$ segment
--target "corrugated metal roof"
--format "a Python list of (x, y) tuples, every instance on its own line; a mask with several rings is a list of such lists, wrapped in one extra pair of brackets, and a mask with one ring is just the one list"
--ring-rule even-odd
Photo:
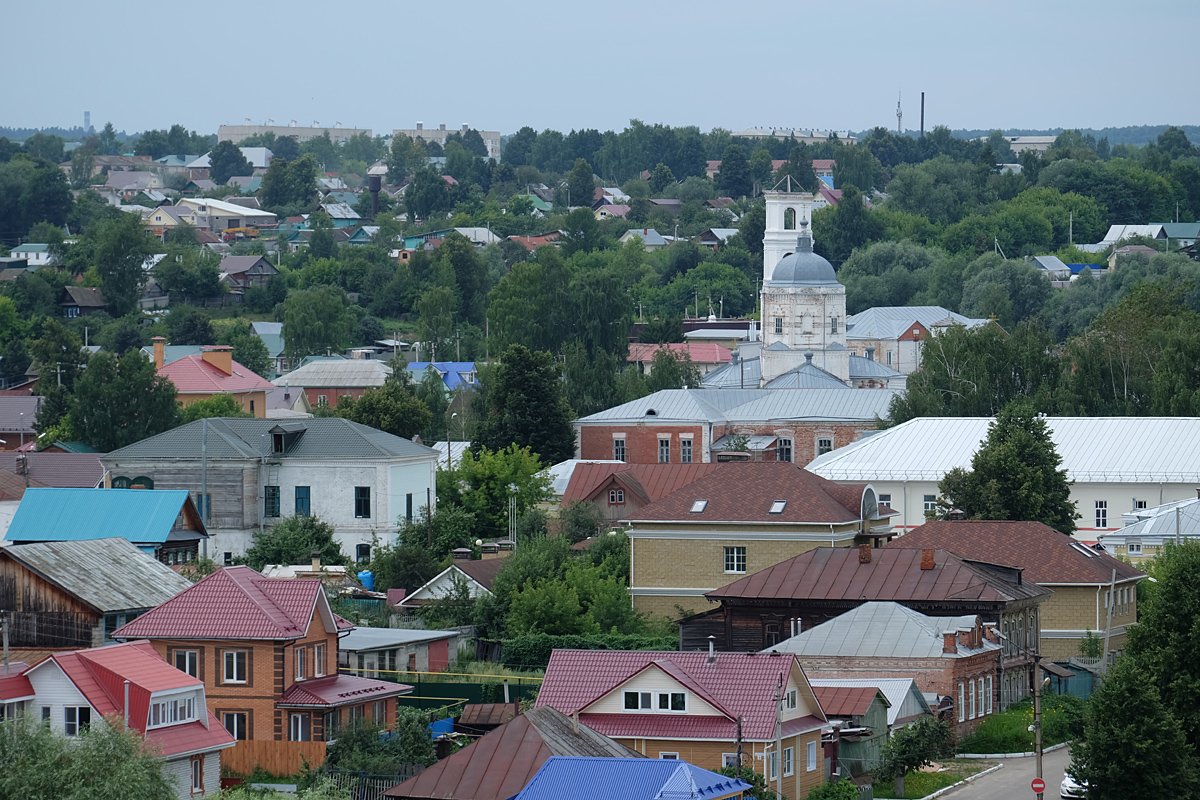
[(378, 680), (345, 674), (338, 674), (292, 683), (276, 702), (278, 707), (310, 707), (331, 708), (411, 693), (414, 688), (410, 685)]
[(16, 473), (18, 458), (23, 457), (27, 473), (15, 476), (22, 481), (27, 475), (30, 480), (43, 486), (77, 488), (93, 488), (99, 485), (105, 473), (98, 454), (77, 452), (30, 452), (0, 451), (0, 470)]
[(876, 378), (890, 379), (902, 377), (901, 373), (887, 366), (872, 358), (850, 354), (849, 359), (849, 374), (851, 379)]
[(273, 385), (237, 361), (231, 361), (231, 371), (227, 373), (206, 360), (203, 353), (184, 356), (159, 368), (158, 375), (172, 381), (179, 394), (208, 394), (215, 393), (234, 394), (272, 390)]
[[(1195, 454), (1200, 451), (1200, 417), (1046, 417), (1046, 422), (1069, 479), (1077, 483), (1200, 483), (1200, 463)], [(985, 438), (991, 418), (918, 417), (815, 458), (806, 468), (831, 480), (880, 481), (920, 480), (937, 482), (953, 467), (969, 467), (972, 457)]]
[(886, 707), (889, 703), (884, 695), (875, 687), (863, 686), (823, 686), (813, 683), (814, 691), (822, 707), (828, 715), (838, 717), (853, 717), (867, 714), (872, 704), (880, 698)]
[(437, 630), (361, 627), (357, 627), (339, 639), (338, 646), (339, 651), (362, 651), (396, 647), (456, 637), (460, 635), (456, 630)]
[(972, 328), (986, 324), (989, 320), (969, 318), (940, 306), (902, 306), (898, 307), (873, 307), (857, 314), (849, 315), (846, 321), (846, 336), (848, 340), (867, 339), (897, 339), (913, 324), (918, 323), (930, 330), (956, 324)]
[(372, 388), (382, 386), (392, 373), (392, 369), (382, 361), (374, 359), (338, 359), (336, 360), (315, 360), (277, 378), (272, 382), (278, 386), (286, 386), (304, 388)]
[(740, 794), (751, 786), (744, 781), (709, 771), (683, 761), (639, 758), (599, 758), (555, 756), (546, 761), (527, 785), (513, 800), (561, 800), (565, 798), (603, 797), (607, 800), (666, 800), (670, 798), (698, 800), (716, 800)]
[(14, 545), (0, 550), (0, 557), (8, 557), (24, 565), (77, 598), (101, 612), (154, 608), (192, 585), (188, 580), (122, 538), (105, 538), (85, 541), (55, 542)]
[(900, 721), (924, 714), (933, 714), (915, 681), (907, 678), (881, 678), (865, 677), (853, 679), (809, 678), (813, 688), (838, 686), (851, 687), (857, 686), (875, 688), (883, 694), (889, 703), (887, 714), (889, 727)]
[(778, 651), (803, 657), (931, 658), (956, 658), (1000, 649), (1000, 645), (984, 641), (982, 648), (968, 649), (960, 646), (955, 654), (944, 654), (943, 633), (974, 628), (976, 617), (970, 615), (951, 617), (934, 617), (925, 615), (894, 602), (867, 602), (828, 621), (781, 642), (764, 651)]
[(458, 720), (458, 725), (469, 728), (477, 728), (481, 726), (494, 727), (505, 723), (515, 718), (521, 713), (519, 703), (468, 703), (463, 706), (461, 715)]
[(843, 389), (704, 389), (667, 389), (576, 420), (577, 424), (603, 424), (645, 422), (649, 420), (665, 421), (746, 422), (786, 420), (868, 421), (885, 417), (895, 391), (886, 389), (847, 391)]
[(776, 377), (767, 383), (765, 388), (772, 389), (829, 389), (850, 391), (849, 386), (831, 373), (811, 363), (805, 363)]
[(7, 539), (12, 542), (80, 541), (107, 538), (122, 538), (137, 544), (160, 544), (166, 542), (181, 514), (191, 502), (187, 491), (176, 490), (97, 489), (75, 488), (31, 488), (26, 491), (7, 531)]

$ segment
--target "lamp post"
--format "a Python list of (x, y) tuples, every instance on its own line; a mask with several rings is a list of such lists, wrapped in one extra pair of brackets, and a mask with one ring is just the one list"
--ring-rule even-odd
[(509, 497), (508, 517), (509, 537), (513, 544), (513, 551), (515, 552), (517, 544), (516, 523), (517, 518), (516, 509), (516, 500), (518, 489), (517, 484), (511, 483), (508, 485)]
[(452, 412), (447, 423), (447, 447), (448, 467), (449, 471), (453, 469), (453, 450), (454, 438), (452, 434), (452, 424), (454, 419), (458, 416), (458, 412)]

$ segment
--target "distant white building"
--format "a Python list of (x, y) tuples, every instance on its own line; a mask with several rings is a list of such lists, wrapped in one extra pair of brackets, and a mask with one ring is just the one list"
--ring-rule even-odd
[[(1194, 455), (1200, 450), (1200, 417), (1117, 417), (1047, 417), (1046, 422), (1071, 484), (1071, 497), (1080, 516), (1076, 523), (1080, 538), (1087, 539), (1122, 529), (1122, 513), (1194, 497), (1200, 481), (1200, 463)], [(896, 510), (895, 527), (902, 530), (922, 525), (926, 513), (935, 509), (939, 495), (938, 482), (954, 467), (969, 468), (972, 457), (986, 437), (991, 418), (915, 418), (814, 458), (806, 469), (831, 480), (849, 483), (870, 482), (877, 491), (880, 501)]]
[(913, 373), (921, 364), (922, 345), (930, 336), (955, 326), (975, 328), (985, 325), (990, 320), (970, 318), (938, 306), (904, 306), (900, 307), (877, 307), (846, 317), (846, 343), (848, 348), (857, 355), (868, 357), (905, 375)]
[(1135, 563), (1143, 559), (1153, 558), (1161, 554), (1166, 544), (1192, 540), (1200, 540), (1200, 497), (1192, 497), (1183, 500), (1150, 507), (1134, 508), (1123, 514), (1124, 527), (1101, 535), (1100, 541), (1111, 554)]
[[(393, 129), (393, 136), (403, 135), (415, 140), (434, 143), (444, 146), (452, 134), (465, 134), (472, 127), (464, 122), (459, 129), (448, 129), (445, 123), (439, 124), (438, 128), (426, 128), (422, 122), (417, 122), (414, 129)], [(487, 150), (487, 158), (499, 160), (501, 155), (501, 133), (497, 131), (477, 130), (482, 139)]]

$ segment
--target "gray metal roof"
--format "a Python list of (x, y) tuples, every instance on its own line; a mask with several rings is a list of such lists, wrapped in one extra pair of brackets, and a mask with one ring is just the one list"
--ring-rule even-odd
[(339, 639), (338, 646), (339, 651), (367, 651), (379, 649), (389, 649), (414, 644), (456, 637), (460, 635), (456, 630), (430, 630), (366, 627), (357, 627)]
[(846, 324), (846, 335), (848, 340), (865, 339), (897, 339), (912, 323), (919, 323), (927, 329), (933, 330), (956, 324), (971, 328), (986, 324), (989, 320), (969, 318), (939, 306), (904, 306), (900, 307), (875, 307), (847, 317)]
[(649, 421), (753, 422), (775, 420), (842, 420), (865, 421), (885, 417), (895, 391), (888, 389), (855, 390), (835, 389), (721, 389), (703, 388), (661, 390), (645, 397), (581, 418), (578, 423), (587, 424), (642, 423)]
[(850, 390), (849, 386), (831, 373), (812, 363), (808, 362), (790, 370), (776, 377), (766, 384), (767, 389), (831, 389)]
[[(1045, 421), (1070, 481), (1093, 483), (1200, 483), (1200, 464), (1195, 455), (1200, 449), (1200, 417), (1046, 417)], [(919, 480), (938, 481), (953, 467), (967, 467), (986, 435), (991, 418), (969, 417), (959, 418), (931, 417), (917, 418), (862, 439), (814, 459), (806, 468), (830, 480), (875, 481)], [(883, 390), (863, 391), (851, 393), (851, 397)]]
[(901, 373), (883, 364), (872, 358), (850, 354), (849, 359), (849, 374), (851, 379), (879, 378), (884, 379), (891, 379), (903, 377)]
[(761, 363), (758, 357), (748, 358), (740, 357), (736, 361), (732, 361), (710, 371), (702, 377), (702, 388), (722, 389), (739, 388), (757, 388), (761, 379)]
[[(292, 441), (282, 458), (311, 459), (373, 458), (401, 457), (436, 460), (436, 451), (406, 439), (338, 417), (317, 418), (287, 421), (287, 426), (303, 428), (302, 434)], [(271, 430), (281, 424), (278, 420), (243, 418), (215, 418), (207, 420), (207, 459), (245, 460), (271, 456), (272, 443)], [(201, 458), (206, 420), (200, 420), (173, 429), (112, 452), (101, 458), (106, 465), (115, 465), (124, 460), (155, 459), (196, 459)]]
[(857, 687), (878, 688), (890, 703), (887, 713), (888, 726), (894, 726), (898, 720), (932, 713), (928, 703), (914, 680), (905, 678), (877, 678), (866, 677), (853, 679), (809, 678), (813, 687)]
[[(796, 654), (801, 657), (833, 656), (839, 657), (922, 658), (957, 657), (943, 652), (943, 633), (974, 628), (976, 617), (972, 615), (945, 617), (928, 616), (891, 601), (865, 603), (845, 613), (764, 650)], [(984, 641), (982, 648), (971, 650), (959, 647), (959, 655), (999, 649), (999, 645)]]
[(104, 612), (157, 607), (192, 585), (188, 580), (141, 550), (126, 539), (118, 538), (13, 545), (0, 550), (99, 611)]
[(298, 368), (275, 379), (275, 385), (309, 388), (369, 388), (382, 386), (393, 370), (380, 360), (370, 359), (321, 359), (311, 361)]

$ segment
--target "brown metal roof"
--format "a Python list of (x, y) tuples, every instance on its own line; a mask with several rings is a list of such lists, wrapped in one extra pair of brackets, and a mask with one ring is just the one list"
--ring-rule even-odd
[[(105, 471), (100, 459), (100, 454), (92, 453), (31, 452), (19, 453), (12, 451), (0, 451), (0, 471), (15, 473), (18, 459), (22, 455), (32, 485), (59, 488), (96, 488), (102, 481)], [(22, 482), (25, 476), (20, 474)]]
[(595, 499), (596, 493), (608, 484), (611, 478), (618, 476), (623, 486), (635, 491), (645, 498), (645, 502), (652, 502), (666, 496), (712, 472), (719, 465), (713, 463), (667, 464), (580, 463), (576, 466), (563, 496), (563, 504)]
[(549, 707), (533, 708), (430, 767), (414, 777), (385, 791), (384, 797), (438, 800), (506, 800), (520, 792), (550, 755), (605, 757), (641, 757), (635, 753)]
[(963, 558), (1021, 567), (1025, 579), (1040, 584), (1100, 584), (1109, 582), (1115, 569), (1117, 580), (1139, 579), (1146, 576), (1141, 571), (1105, 553), (1076, 542), (1071, 538), (1039, 522), (1025, 521), (930, 521), (889, 544), (892, 548), (942, 548)]
[(877, 687), (813, 686), (813, 690), (827, 715), (838, 717), (847, 717), (862, 716), (866, 714), (877, 697), (881, 700), (885, 708), (891, 706)]
[(706, 594), (712, 601), (724, 598), (853, 601), (889, 600), (902, 603), (909, 602), (969, 601), (1002, 603), (1049, 595), (1049, 591), (1029, 582), (1010, 582), (989, 571), (986, 565), (972, 564), (946, 550), (933, 550), (933, 569), (921, 569), (923, 550), (903, 548), (869, 549), (870, 561), (862, 564), (860, 548), (840, 548), (820, 547), (779, 563)]
[(464, 706), (458, 722), (462, 726), (468, 727), (479, 726), (497, 726), (509, 721), (519, 715), (520, 711), (519, 703), (471, 703)]
[(505, 557), (475, 560), (455, 560), (452, 564), (484, 587), (490, 590), (496, 576), (504, 563)]

